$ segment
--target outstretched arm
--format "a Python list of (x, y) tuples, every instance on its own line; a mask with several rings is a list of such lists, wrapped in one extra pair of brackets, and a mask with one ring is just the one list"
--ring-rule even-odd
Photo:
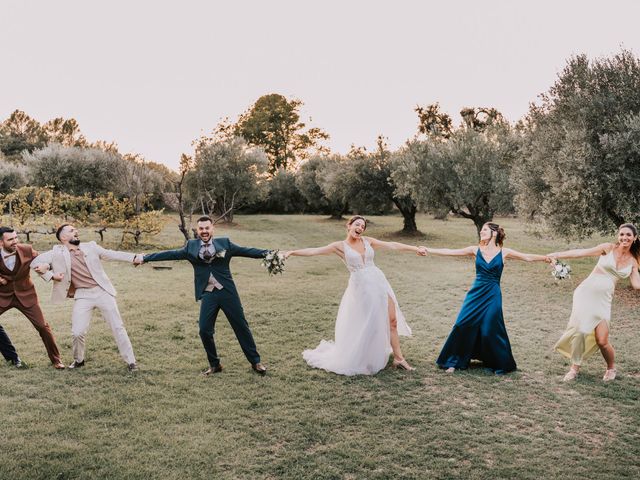
[(549, 263), (553, 260), (549, 256), (533, 254), (522, 253), (511, 249), (505, 248), (503, 251), (503, 257), (506, 259), (513, 259), (522, 260), (528, 262), (544, 261)]
[(478, 248), (477, 246), (470, 246), (465, 248), (459, 249), (442, 249), (426, 248), (427, 253), (430, 254), (444, 256), (475, 256)]
[(136, 255), (128, 252), (118, 251), (106, 249), (99, 245), (93, 242), (100, 259), (118, 261), (130, 262), (134, 262)]
[(371, 237), (366, 237), (373, 249), (374, 248), (387, 249), (400, 251), (411, 252), (415, 253), (422, 256), (426, 256), (426, 248), (409, 245), (403, 243), (397, 242), (388, 242), (375, 239)]
[(143, 262), (163, 261), (182, 260), (187, 259), (187, 248), (186, 246), (180, 249), (163, 251), (150, 254), (145, 254), (143, 257)]
[(556, 259), (569, 258), (578, 258), (594, 256), (598, 256), (606, 254), (613, 248), (613, 244), (609, 243), (604, 243), (592, 248), (580, 249), (574, 249), (560, 252), (556, 252), (548, 254), (548, 256)]
[(310, 256), (335, 254), (342, 255), (343, 253), (340, 246), (340, 242), (334, 242), (330, 244), (322, 247), (308, 248), (289, 251), (284, 252), (285, 258), (287, 258), (290, 256)]
[(245, 247), (239, 246), (230, 241), (229, 242), (229, 247), (231, 255), (235, 256), (253, 258), (263, 258), (268, 252), (268, 250), (262, 249)]

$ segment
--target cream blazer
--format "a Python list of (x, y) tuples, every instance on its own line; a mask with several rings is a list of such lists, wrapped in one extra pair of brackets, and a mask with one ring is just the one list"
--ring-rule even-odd
[[(48, 264), (51, 268), (40, 277), (50, 282), (54, 274), (65, 273), (62, 281), (53, 281), (51, 299), (52, 303), (62, 303), (67, 298), (71, 284), (71, 259), (69, 250), (63, 245), (59, 244), (54, 246), (52, 250), (41, 253), (32, 261), (30, 268), (34, 269), (40, 265)], [(135, 255), (131, 253), (109, 250), (104, 248), (92, 241), (87, 243), (80, 243), (79, 248), (84, 254), (87, 267), (96, 283), (108, 293), (115, 296), (116, 292), (110, 280), (104, 271), (101, 260), (113, 260), (133, 262)]]

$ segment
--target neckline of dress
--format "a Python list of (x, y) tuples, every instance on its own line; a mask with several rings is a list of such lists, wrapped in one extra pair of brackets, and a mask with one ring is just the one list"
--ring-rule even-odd
[(608, 255), (611, 255), (613, 263), (613, 266), (616, 271), (616, 272), (620, 272), (628, 268), (633, 268), (633, 264), (630, 264), (625, 267), (621, 268), (618, 268), (616, 258), (614, 254), (614, 250), (612, 249), (609, 253)]
[(367, 244), (364, 239), (365, 238), (361, 238), (364, 247), (363, 254), (361, 254), (356, 250), (352, 247), (351, 247), (347, 241), (343, 241), (348, 247), (358, 255), (362, 261), (362, 264), (365, 265), (366, 263), (366, 252)]
[(494, 261), (497, 257), (502, 255), (502, 249), (499, 249), (499, 253), (498, 253), (489, 261), (487, 261), (479, 246), (478, 248), (478, 252), (479, 252), (481, 257), (486, 264), (489, 265)]

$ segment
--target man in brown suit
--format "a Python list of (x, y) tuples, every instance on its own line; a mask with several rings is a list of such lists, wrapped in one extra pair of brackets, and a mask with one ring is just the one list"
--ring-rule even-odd
[[(41, 337), (53, 366), (57, 369), (65, 369), (61, 361), (59, 351), (49, 325), (45, 320), (39, 304), (35, 288), (30, 276), (30, 267), (32, 260), (39, 254), (29, 245), (19, 244), (17, 234), (11, 227), (0, 227), (0, 315), (11, 308), (15, 308), (21, 311), (37, 330)], [(0, 351), (6, 360), (11, 361), (15, 366), (20, 366), (21, 362), (8, 336), (0, 324)]]

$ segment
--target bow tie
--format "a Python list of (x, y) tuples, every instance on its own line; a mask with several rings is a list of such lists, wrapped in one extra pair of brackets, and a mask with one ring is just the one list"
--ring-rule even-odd
[(16, 252), (12, 252), (14, 253), (8, 253), (10, 254), (3, 255), (3, 259), (5, 259), (16, 255)]

